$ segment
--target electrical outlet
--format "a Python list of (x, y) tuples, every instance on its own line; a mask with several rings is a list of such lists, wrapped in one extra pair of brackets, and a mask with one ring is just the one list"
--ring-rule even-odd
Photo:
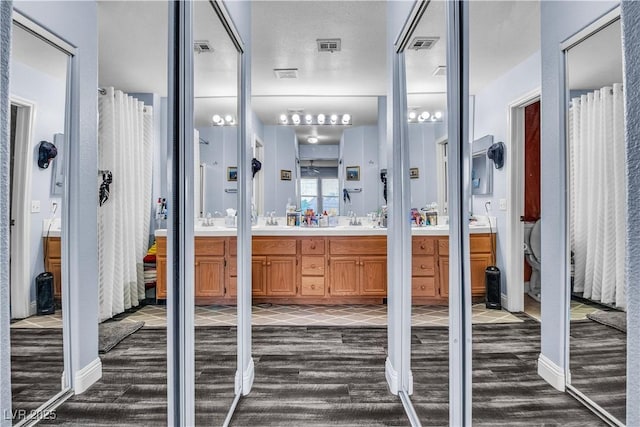
[(499, 199), (499, 209), (503, 211), (506, 211), (507, 209), (507, 200), (505, 199)]
[(485, 203), (485, 207), (487, 211), (491, 211), (492, 209), (492, 205), (490, 200), (486, 202)]
[(41, 204), (40, 200), (32, 200), (31, 205), (31, 213), (40, 213), (41, 209)]
[(56, 201), (51, 201), (50, 208), (50, 213), (53, 217), (57, 211), (58, 207), (58, 202)]

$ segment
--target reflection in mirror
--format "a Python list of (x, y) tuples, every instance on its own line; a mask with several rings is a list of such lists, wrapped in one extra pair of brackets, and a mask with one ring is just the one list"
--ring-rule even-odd
[(62, 204), (66, 202), (65, 197), (52, 182), (56, 181), (54, 170), (63, 170), (63, 165), (58, 163), (64, 150), (65, 116), (68, 107), (67, 102), (68, 54), (23, 27), (14, 20), (11, 51), (10, 82), (11, 123), (10, 127), (11, 159), (11, 329), (12, 407), (15, 423), (22, 421), (34, 410), (60, 392), (64, 366), (63, 343), (62, 296), (61, 223)]
[(571, 385), (593, 402), (621, 422), (625, 422), (626, 400), (626, 299), (625, 291), (626, 161), (624, 134), (622, 55), (620, 20), (616, 20), (565, 51), (569, 102), (567, 129), (568, 157), (570, 246), (572, 267), (571, 284), (570, 361)]
[[(409, 44), (403, 52), (406, 70), (408, 137), (410, 156), (411, 210), (424, 218), (419, 227), (414, 221), (412, 225), (412, 337), (412, 371), (414, 379), (414, 393), (411, 397), (420, 420), (435, 419), (437, 424), (446, 424), (448, 420), (449, 394), (449, 332), (448, 328), (449, 280), (449, 264), (447, 212), (447, 96), (446, 55), (447, 41), (445, 9), (445, 2), (430, 2), (412, 33), (408, 36)], [(437, 413), (428, 408), (433, 404), (438, 406)], [(430, 231), (437, 226), (438, 232)]]
[(198, 217), (195, 222), (195, 339), (195, 362), (196, 422), (200, 425), (222, 425), (235, 396), (237, 333), (236, 303), (237, 299), (237, 221), (238, 147), (239, 143), (238, 106), (239, 52), (211, 2), (194, 2), (194, 97), (195, 132), (194, 136), (195, 212)]

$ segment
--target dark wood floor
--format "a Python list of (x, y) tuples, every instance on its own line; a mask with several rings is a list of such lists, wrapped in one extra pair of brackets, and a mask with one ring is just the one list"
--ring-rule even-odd
[[(398, 398), (388, 393), (384, 372), (387, 334), (385, 328), (287, 327), (254, 327), (253, 339), (256, 378), (252, 392), (240, 401), (232, 422), (236, 426), (330, 426), (334, 425), (407, 426), (408, 422)], [(585, 408), (567, 394), (555, 391), (536, 374), (536, 360), (539, 354), (539, 323), (531, 320), (520, 324), (474, 325), (474, 360), (473, 417), (474, 425), (578, 426), (599, 426), (603, 424)], [(87, 425), (152, 426), (166, 425), (166, 330), (142, 328), (103, 357), (103, 378), (88, 391), (65, 402), (57, 411), (57, 419), (51, 424), (68, 425)], [(225, 327), (197, 328), (196, 363), (196, 416), (198, 425), (221, 425), (233, 397), (233, 376), (235, 372), (235, 330)], [(448, 425), (448, 357), (447, 328), (413, 328), (413, 369), (415, 388), (412, 399), (423, 425)]]

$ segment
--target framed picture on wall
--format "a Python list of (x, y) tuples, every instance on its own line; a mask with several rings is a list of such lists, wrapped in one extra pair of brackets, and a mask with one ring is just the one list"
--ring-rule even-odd
[(227, 180), (230, 181), (237, 181), (237, 167), (228, 167), (227, 170)]
[(359, 181), (360, 179), (360, 167), (358, 166), (347, 166), (346, 169), (346, 180), (349, 181)]
[(290, 181), (292, 178), (291, 174), (291, 170), (281, 170), (281, 180), (285, 180)]
[(415, 179), (419, 178), (419, 168), (410, 168), (410, 177), (411, 179)]

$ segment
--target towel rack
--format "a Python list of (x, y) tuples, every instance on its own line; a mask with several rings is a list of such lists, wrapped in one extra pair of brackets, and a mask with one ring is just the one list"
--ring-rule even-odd
[(231, 188), (226, 188), (224, 191), (227, 193), (237, 193), (237, 189)]
[(355, 188), (351, 189), (345, 189), (350, 193), (360, 193), (362, 192), (362, 188)]

